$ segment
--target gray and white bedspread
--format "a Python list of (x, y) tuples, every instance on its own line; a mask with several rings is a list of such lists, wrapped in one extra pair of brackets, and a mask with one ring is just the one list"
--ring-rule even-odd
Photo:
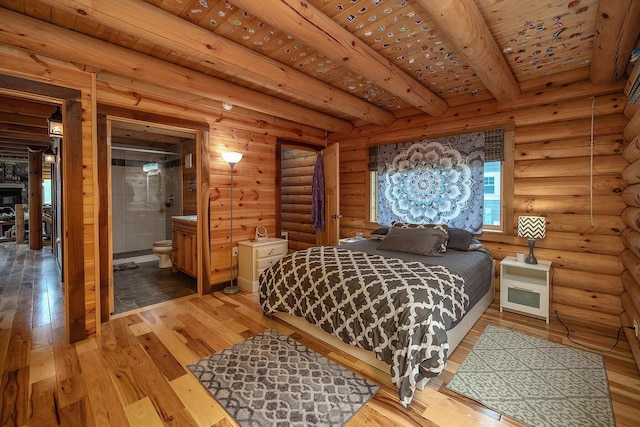
[(375, 352), (376, 356), (391, 366), (392, 381), (399, 389), (400, 402), (405, 406), (410, 404), (418, 382), (424, 377), (436, 376), (444, 369), (448, 348), (446, 329), (464, 314), (470, 298), (466, 295), (464, 279), (443, 266), (433, 266), (333, 247), (315, 247), (288, 255), (265, 270), (259, 278), (261, 304), (265, 314), (284, 312), (303, 318), (345, 342)]

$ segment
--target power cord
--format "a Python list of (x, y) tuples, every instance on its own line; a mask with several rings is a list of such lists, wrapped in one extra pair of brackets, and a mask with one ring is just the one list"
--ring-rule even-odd
[(628, 328), (632, 330), (635, 330), (633, 326), (621, 326), (618, 330), (616, 336), (616, 340), (613, 346), (608, 350), (604, 351), (600, 349), (596, 348), (577, 342), (572, 339), (570, 335), (570, 331), (566, 324), (561, 319), (557, 310), (553, 306), (553, 276), (552, 274), (551, 285), (551, 307), (555, 314), (560, 324), (565, 328), (566, 332), (566, 336), (569, 341), (578, 346), (598, 353), (609, 353), (613, 351), (618, 344), (620, 340), (620, 333), (624, 328)]

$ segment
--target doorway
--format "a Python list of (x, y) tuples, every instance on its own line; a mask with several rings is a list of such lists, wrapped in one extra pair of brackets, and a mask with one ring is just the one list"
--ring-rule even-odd
[[(197, 224), (196, 195), (194, 187), (196, 132), (164, 127), (160, 125), (115, 119), (109, 121), (110, 210), (112, 283), (111, 314), (119, 314), (161, 302), (197, 293), (197, 274), (189, 275), (172, 265), (172, 235), (173, 221), (177, 218), (192, 217)], [(184, 159), (192, 159), (185, 165)]]
[[(339, 241), (340, 226), (339, 201), (339, 171), (338, 144), (333, 144), (321, 150), (317, 147), (309, 147), (298, 144), (286, 144), (281, 140), (278, 148), (279, 152), (280, 226), (281, 234), (288, 238), (290, 251), (306, 249), (313, 246), (322, 245), (337, 245)], [(322, 162), (322, 173), (324, 184), (323, 204), (324, 208), (323, 229), (316, 231), (316, 227), (311, 214), (313, 202), (312, 187), (314, 171), (320, 158)]]

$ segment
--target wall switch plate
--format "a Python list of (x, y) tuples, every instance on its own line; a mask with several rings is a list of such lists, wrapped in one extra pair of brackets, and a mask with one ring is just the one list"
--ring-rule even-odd
[(238, 254), (238, 247), (233, 247), (233, 253), (232, 251), (233, 256), (236, 256), (237, 258)]

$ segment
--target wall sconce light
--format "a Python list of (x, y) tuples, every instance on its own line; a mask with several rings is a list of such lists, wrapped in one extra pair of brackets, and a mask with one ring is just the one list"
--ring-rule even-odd
[(53, 151), (51, 147), (49, 147), (43, 152), (44, 162), (48, 164), (52, 164), (55, 163), (56, 159), (56, 155), (54, 151)]
[(223, 108), (228, 111), (232, 110), (234, 105), (228, 102), (224, 101), (222, 103)]
[(56, 111), (47, 119), (49, 132), (49, 136), (53, 138), (63, 138), (63, 129), (62, 114), (60, 106), (56, 106)]

